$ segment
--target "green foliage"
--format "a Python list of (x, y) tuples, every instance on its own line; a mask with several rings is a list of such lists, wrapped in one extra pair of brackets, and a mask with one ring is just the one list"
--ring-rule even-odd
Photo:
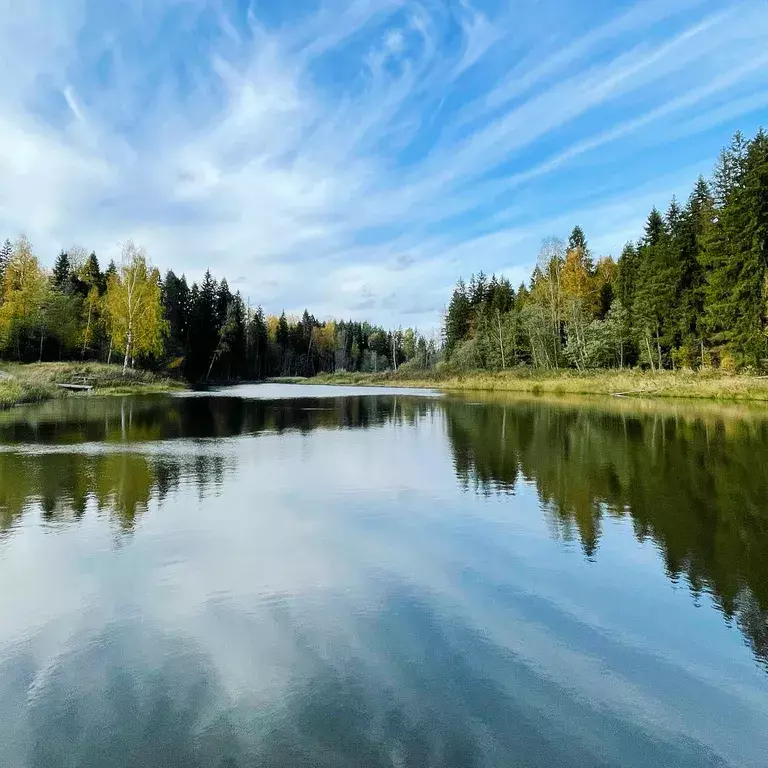
[(737, 133), (719, 157), (710, 183), (700, 177), (684, 206), (673, 199), (664, 215), (654, 206), (637, 242), (626, 244), (617, 263), (610, 257), (593, 259), (583, 229), (575, 225), (567, 241), (549, 237), (542, 244), (531, 279), (514, 290), (506, 277), (479, 273), (456, 283), (446, 311), (440, 342), (412, 328), (389, 330), (366, 322), (318, 319), (305, 310), (301, 317), (265, 314), (208, 271), (199, 285), (169, 271), (163, 280), (145, 261), (136, 260), (143, 296), (140, 311), (128, 310), (126, 265), (111, 262), (103, 274), (96, 255), (76, 246), (58, 256), (52, 270), (43, 269), (26, 238), (0, 246), (0, 357), (22, 361), (68, 359), (109, 361), (120, 352), (125, 365), (172, 369), (192, 381), (254, 379), (275, 376), (305, 377), (342, 371), (380, 374), (407, 365), (409, 370), (433, 370), (442, 360), (455, 370), (477, 368), (494, 372), (527, 365), (539, 371), (639, 366), (656, 370), (683, 368), (767, 369), (768, 365), (768, 137), (761, 129), (751, 141)]
[[(609, 257), (593, 263), (582, 228), (574, 227), (566, 245), (554, 237), (544, 241), (528, 288), (522, 285), (501, 308), (489, 300), (490, 286), (502, 284), (494, 277), (489, 283), (482, 272), (466, 286), (461, 280), (456, 286), (445, 319), (446, 353), (450, 360), (461, 351), (462, 366), (471, 358), (477, 367), (492, 370), (528, 362), (536, 369), (619, 367), (638, 364), (654, 370), (719, 366), (729, 369), (768, 369), (768, 136), (762, 129), (750, 141), (738, 132), (718, 159), (711, 184), (700, 177), (684, 207), (673, 198), (664, 216), (654, 206), (638, 242), (625, 245), (617, 264)], [(462, 344), (474, 340), (471, 357)]]

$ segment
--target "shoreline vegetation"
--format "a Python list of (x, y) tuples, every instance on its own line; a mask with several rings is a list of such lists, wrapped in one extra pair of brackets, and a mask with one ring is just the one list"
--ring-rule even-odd
[(51, 271), (43, 266), (25, 235), (0, 245), (0, 357), (22, 364), (0, 376), (0, 407), (61, 396), (61, 383), (77, 388), (83, 376), (94, 378), (88, 385), (99, 392), (165, 391), (179, 386), (271, 380), (337, 384), (386, 384), (434, 387), (448, 391), (487, 391), (768, 402), (768, 355), (768, 132), (761, 129), (750, 140), (737, 132), (718, 158), (710, 181), (700, 176), (685, 204), (673, 198), (664, 214), (654, 206), (637, 241), (626, 243), (619, 258), (592, 253), (583, 229), (575, 225), (567, 241), (552, 236), (543, 241), (529, 279), (515, 288), (506, 276), (479, 272), (457, 282), (445, 308), (440, 329), (426, 335), (414, 327), (389, 329), (358, 319), (319, 319), (311, 314), (266, 314), (209, 272), (197, 283), (168, 270), (163, 277), (144, 249), (129, 241), (123, 244), (120, 265), (112, 261), (103, 272), (96, 254), (76, 245), (59, 254)]
[[(55, 363), (0, 363), (0, 411), (17, 405), (37, 403), (62, 397), (97, 395), (155, 394), (187, 389), (185, 384), (150, 371), (138, 369), (129, 369), (124, 372), (121, 366), (96, 363)], [(58, 385), (73, 385), (91, 388), (86, 390), (69, 390)]]
[(296, 383), (316, 385), (379, 386), (413, 388), (429, 388), (451, 393), (474, 392), (566, 396), (612, 396), (618, 399), (647, 398), (669, 399), (674, 398), (730, 402), (768, 402), (768, 377), (715, 371), (646, 371), (634, 369), (581, 372), (565, 370), (546, 372), (524, 369), (499, 372), (480, 371), (470, 372), (441, 372), (431, 371), (322, 374), (311, 378), (293, 377), (276, 377), (268, 380), (277, 383)]
[[(548, 372), (525, 369), (491, 372), (482, 370), (463, 372), (443, 370), (406, 370), (375, 373), (343, 372), (305, 377), (270, 377), (263, 381), (272, 383), (372, 387), (381, 386), (411, 389), (424, 388), (455, 394), (473, 394), (547, 397), (554, 400), (566, 400), (568, 396), (606, 396), (621, 400), (685, 400), (717, 402), (768, 404), (768, 376), (730, 373), (712, 370), (647, 371), (636, 369), (582, 372), (566, 370)], [(57, 398), (101, 395), (161, 394), (189, 389), (188, 383), (145, 370), (131, 368), (124, 372), (121, 366), (96, 363), (0, 363), (0, 411), (17, 405), (38, 403)], [(65, 389), (62, 385), (88, 385), (87, 391)]]

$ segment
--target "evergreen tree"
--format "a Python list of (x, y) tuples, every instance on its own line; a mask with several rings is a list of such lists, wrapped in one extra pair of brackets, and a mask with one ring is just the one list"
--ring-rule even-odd
[(93, 251), (88, 258), (82, 270), (81, 280), (90, 288), (96, 288), (101, 296), (106, 291), (106, 279), (100, 268), (99, 262), (96, 255)]
[(645, 225), (643, 245), (650, 246), (655, 246), (666, 233), (666, 225), (664, 219), (656, 207), (654, 207), (649, 215)]
[(734, 191), (741, 186), (746, 168), (749, 145), (741, 132), (737, 131), (734, 135), (729, 146), (723, 149), (720, 154), (713, 173), (712, 185), (716, 204), (720, 208), (726, 207)]
[(104, 274), (105, 283), (108, 283), (109, 279), (117, 274), (117, 268), (114, 260), (110, 260), (110, 262)]
[(173, 271), (169, 270), (166, 274), (163, 284), (163, 300), (164, 316), (168, 324), (167, 354), (172, 358), (186, 357), (189, 336), (190, 294), (185, 277), (178, 278)]
[(679, 275), (679, 265), (676, 258), (673, 239), (669, 232), (665, 220), (654, 206), (646, 222), (644, 240), (639, 249), (639, 265), (636, 276), (636, 287), (632, 308), (637, 346), (642, 360), (652, 368), (664, 368), (668, 363), (668, 356), (675, 343), (675, 325), (674, 313)]
[(704, 307), (704, 287), (705, 273), (702, 262), (704, 239), (711, 223), (713, 202), (706, 182), (700, 177), (685, 207), (679, 217), (679, 222), (674, 228), (674, 250), (679, 263), (679, 276), (676, 295), (675, 309), (677, 328), (677, 347), (674, 357), (679, 364), (687, 366), (704, 365), (707, 361), (705, 349), (706, 343), (703, 319)]
[(569, 237), (568, 244), (568, 250), (580, 250), (585, 253), (587, 252), (587, 242), (583, 231), (581, 227), (577, 225), (573, 229)]
[(56, 260), (53, 270), (52, 276), (54, 287), (60, 291), (68, 290), (70, 286), (70, 267), (69, 256), (65, 251), (61, 251)]
[(446, 353), (449, 358), (453, 351), (466, 337), (469, 332), (471, 313), (471, 306), (466, 287), (464, 281), (460, 279), (455, 288), (447, 310), (445, 321), (445, 341)]
[(205, 377), (212, 358), (219, 343), (219, 316), (217, 310), (217, 300), (218, 286), (208, 269), (205, 274), (203, 281), (198, 290), (193, 286), (190, 304), (190, 340), (185, 368), (185, 372), (188, 378), (193, 381), (199, 381)]
[(762, 365), (765, 354), (765, 263), (766, 135), (761, 130), (744, 151), (740, 137), (735, 137), (730, 148), (724, 151), (715, 181), (716, 205), (711, 230), (705, 244), (703, 259), (707, 272), (704, 293), (705, 322), (714, 351), (722, 364), (730, 366)]

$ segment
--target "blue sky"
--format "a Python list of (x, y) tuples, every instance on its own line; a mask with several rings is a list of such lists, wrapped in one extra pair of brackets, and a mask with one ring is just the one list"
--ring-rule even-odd
[(708, 174), (719, 150), (737, 127), (750, 135), (768, 116), (768, 1), (758, 0), (355, 0), (0, 0), (0, 237), (28, 234), (42, 260), (50, 265), (58, 249), (80, 243), (107, 261), (129, 237), (146, 247), (154, 263), (198, 279), (207, 267), (269, 311), (299, 312), (306, 306), (317, 315), (369, 318), (384, 324), (435, 328), (455, 280), (480, 269), (507, 274), (516, 284), (528, 275), (541, 240), (581, 224), (596, 254), (618, 254), (625, 240), (637, 237), (650, 207), (687, 194), (699, 172)]

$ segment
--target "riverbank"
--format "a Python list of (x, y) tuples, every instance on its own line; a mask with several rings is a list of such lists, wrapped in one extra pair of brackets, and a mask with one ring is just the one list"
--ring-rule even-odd
[(516, 370), (500, 372), (439, 373), (430, 371), (388, 372), (379, 374), (365, 373), (321, 374), (310, 379), (292, 378), (272, 379), (273, 381), (364, 386), (379, 386), (420, 387), (451, 391), (513, 392), (535, 394), (546, 393), (556, 395), (610, 395), (620, 397), (667, 398), (688, 398), (725, 401), (745, 401), (768, 402), (768, 377), (712, 371), (662, 371), (618, 370), (581, 373), (573, 371), (547, 372)]
[[(145, 370), (127, 370), (124, 375), (121, 366), (92, 363), (81, 364), (68, 362), (19, 364), (0, 363), (0, 409), (7, 408), (20, 404), (40, 402), (58, 397), (79, 396), (90, 394), (107, 395), (161, 393), (185, 388), (182, 383)], [(90, 388), (86, 389), (68, 389), (58, 386), (63, 384)]]

